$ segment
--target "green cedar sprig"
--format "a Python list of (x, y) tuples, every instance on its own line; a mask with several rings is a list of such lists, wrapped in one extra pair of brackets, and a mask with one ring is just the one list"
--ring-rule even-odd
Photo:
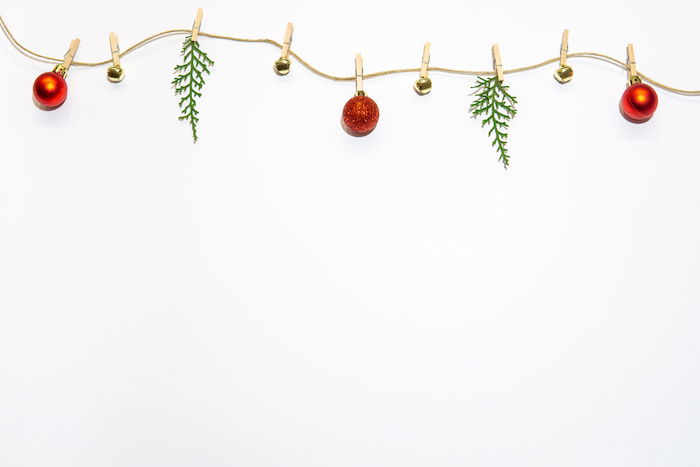
[(182, 47), (181, 54), (183, 57), (183, 63), (175, 66), (174, 73), (178, 75), (171, 83), (175, 90), (175, 95), (182, 96), (178, 104), (181, 110), (181, 115), (177, 118), (181, 121), (188, 121), (190, 124), (195, 144), (198, 138), (197, 131), (197, 123), (199, 122), (198, 111), (196, 109), (197, 99), (202, 96), (201, 90), (205, 83), (204, 78), (204, 73), (210, 74), (209, 67), (214, 65), (214, 61), (208, 58), (207, 54), (201, 50), (198, 43), (191, 40), (191, 36), (187, 36)]
[(495, 76), (487, 78), (477, 77), (476, 85), (472, 86), (477, 97), (470, 106), (469, 110), (473, 118), (482, 118), (482, 127), (489, 125), (488, 135), (493, 137), (492, 146), (496, 146), (499, 154), (499, 161), (503, 163), (505, 169), (509, 166), (510, 157), (506, 148), (509, 122), (517, 112), (515, 106), (517, 102), (516, 98), (508, 93), (509, 86), (504, 86), (500, 80)]

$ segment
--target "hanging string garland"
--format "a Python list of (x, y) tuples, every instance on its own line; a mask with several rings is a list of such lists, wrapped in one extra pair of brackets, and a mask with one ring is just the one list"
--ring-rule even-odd
[(379, 107), (363, 90), (363, 80), (392, 74), (420, 72), (419, 78), (412, 88), (420, 95), (427, 95), (432, 88), (432, 80), (428, 75), (428, 71), (477, 76), (477, 83), (473, 86), (475, 98), (468, 109), (473, 118), (481, 118), (482, 127), (488, 127), (488, 134), (499, 156), (498, 160), (507, 168), (511, 160), (506, 147), (510, 120), (515, 116), (517, 99), (508, 92), (509, 86), (503, 85), (504, 75), (530, 71), (559, 61), (559, 67), (554, 73), (555, 80), (564, 85), (573, 79), (573, 70), (567, 63), (567, 58), (585, 58), (603, 61), (628, 71), (627, 86), (619, 103), (619, 110), (624, 118), (635, 124), (647, 122), (654, 114), (658, 106), (658, 95), (651, 85), (671, 93), (688, 96), (700, 96), (700, 90), (684, 90), (661, 83), (638, 71), (632, 45), (627, 45), (627, 61), (623, 62), (603, 54), (590, 52), (568, 53), (568, 29), (563, 33), (559, 57), (528, 66), (507, 70), (502, 68), (498, 44), (492, 48), (493, 70), (476, 71), (437, 67), (429, 67), (430, 43), (426, 43), (420, 68), (395, 69), (363, 74), (361, 56), (356, 56), (356, 72), (354, 77), (336, 76), (324, 72), (314, 67), (290, 49), (293, 27), (289, 22), (283, 44), (271, 39), (246, 39), (200, 32), (203, 11), (199, 8), (192, 30), (176, 29), (157, 33), (120, 52), (116, 35), (110, 33), (110, 49), (113, 59), (96, 62), (80, 62), (74, 60), (80, 41), (75, 38), (63, 59), (54, 58), (31, 51), (16, 40), (0, 16), (0, 26), (12, 44), (22, 53), (32, 59), (57, 64), (52, 71), (41, 74), (34, 82), (33, 91), (34, 102), (41, 110), (55, 110), (65, 102), (68, 95), (67, 74), (71, 65), (92, 67), (110, 65), (107, 72), (108, 81), (116, 83), (123, 81), (125, 74), (119, 59), (139, 48), (156, 40), (173, 35), (187, 35), (182, 47), (183, 63), (175, 66), (176, 77), (171, 83), (179, 99), (180, 119), (190, 124), (194, 141), (198, 140), (197, 125), (199, 119), (196, 104), (204, 84), (204, 75), (210, 73), (209, 67), (215, 64), (201, 49), (198, 42), (198, 36), (241, 42), (270, 44), (282, 50), (281, 57), (273, 63), (276, 74), (283, 76), (289, 73), (291, 66), (290, 56), (294, 58), (303, 66), (318, 76), (335, 81), (356, 81), (356, 94), (344, 105), (341, 121), (343, 128), (352, 136), (364, 136), (370, 134), (376, 126), (379, 118)]

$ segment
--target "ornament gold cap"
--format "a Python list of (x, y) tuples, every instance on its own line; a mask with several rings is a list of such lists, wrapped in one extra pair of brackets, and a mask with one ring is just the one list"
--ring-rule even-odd
[(58, 74), (64, 78), (67, 76), (67, 70), (64, 66), (63, 64), (57, 64), (53, 69), (52, 71)]
[(430, 53), (431, 43), (427, 42), (424, 46), (421, 65), (420, 78), (415, 82), (413, 87), (416, 92), (420, 95), (426, 95), (431, 91), (432, 87), (432, 82), (428, 75), (428, 67), (430, 59)]
[(293, 33), (293, 23), (289, 22), (286, 29), (281, 51), (281, 57), (275, 61), (273, 68), (276, 73), (281, 76), (287, 75), (290, 71), (291, 64), (289, 58), (288, 59)]

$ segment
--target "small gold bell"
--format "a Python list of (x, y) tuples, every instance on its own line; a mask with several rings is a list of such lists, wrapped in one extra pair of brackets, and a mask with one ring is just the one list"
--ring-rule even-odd
[(560, 83), (563, 84), (570, 82), (573, 78), (573, 70), (570, 66), (566, 65), (557, 69), (554, 74), (555, 79)]
[(426, 95), (431, 91), (432, 87), (432, 83), (430, 77), (422, 77), (417, 80), (414, 84), (414, 90), (420, 95)]
[(107, 73), (107, 77), (110, 82), (115, 83), (121, 82), (125, 76), (125, 70), (119, 65), (115, 65), (117, 66), (112, 66), (108, 68)]
[(282, 76), (287, 75), (290, 71), (291, 64), (288, 58), (281, 57), (275, 61), (274, 66), (274, 70), (277, 74)]

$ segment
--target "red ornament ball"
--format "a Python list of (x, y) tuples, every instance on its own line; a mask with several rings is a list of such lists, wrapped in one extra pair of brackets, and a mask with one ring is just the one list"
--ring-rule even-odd
[(377, 105), (374, 100), (364, 95), (359, 95), (351, 98), (345, 105), (343, 109), (342, 118), (343, 126), (348, 133), (354, 136), (363, 136), (368, 134), (376, 127), (379, 117), (379, 110)]
[(653, 115), (658, 105), (658, 98), (656, 93), (652, 87), (643, 83), (638, 83), (627, 87), (622, 96), (619, 107), (622, 114), (626, 119), (634, 123), (642, 123), (648, 121)]
[(67, 97), (67, 85), (65, 79), (59, 74), (55, 72), (47, 72), (38, 76), (33, 85), (33, 94), (36, 101), (39, 105), (48, 110), (56, 108), (63, 104)]

